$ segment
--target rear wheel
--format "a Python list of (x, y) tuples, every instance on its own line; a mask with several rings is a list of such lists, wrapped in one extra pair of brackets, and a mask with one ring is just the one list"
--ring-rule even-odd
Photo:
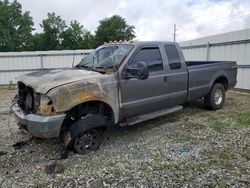
[(207, 108), (213, 110), (217, 110), (222, 108), (224, 104), (225, 98), (225, 90), (223, 85), (219, 83), (215, 83), (212, 89), (207, 97), (205, 97), (204, 101)]
[(96, 151), (99, 147), (101, 143), (101, 135), (99, 131), (94, 129), (92, 129), (78, 134), (75, 138), (74, 143), (74, 148), (77, 153), (82, 154), (86, 154), (91, 152), (92, 151)]

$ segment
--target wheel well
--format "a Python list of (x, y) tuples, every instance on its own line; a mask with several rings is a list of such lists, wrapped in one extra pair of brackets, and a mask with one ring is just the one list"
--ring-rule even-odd
[(80, 118), (88, 114), (96, 114), (104, 116), (106, 120), (110, 120), (109, 121), (114, 119), (114, 114), (112, 109), (107, 103), (100, 101), (90, 101), (78, 105), (74, 107), (70, 110), (68, 114), (73, 115), (76, 117)]
[(73, 123), (81, 119), (87, 115), (88, 114), (96, 114), (101, 115), (109, 122), (114, 122), (114, 113), (112, 109), (107, 103), (100, 101), (91, 101), (83, 103), (82, 103), (74, 107), (68, 111), (65, 119), (63, 123), (63, 129), (68, 127)]
[(228, 83), (228, 79), (226, 77), (222, 76), (220, 77), (219, 77), (213, 82), (215, 83), (219, 83), (223, 85), (225, 90), (227, 90), (229, 86)]

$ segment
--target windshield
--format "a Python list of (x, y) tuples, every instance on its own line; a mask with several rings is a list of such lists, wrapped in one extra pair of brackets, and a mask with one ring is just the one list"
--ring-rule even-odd
[(99, 47), (81, 60), (81, 62), (75, 67), (79, 67), (98, 68), (110, 68), (117, 67), (125, 57), (126, 57), (133, 47), (133, 45), (127, 44), (119, 44), (115, 45), (101, 46)]

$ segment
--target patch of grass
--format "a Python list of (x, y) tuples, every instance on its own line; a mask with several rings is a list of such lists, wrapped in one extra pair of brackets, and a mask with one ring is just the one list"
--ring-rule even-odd
[(176, 162), (170, 162), (165, 160), (165, 157), (162, 151), (160, 150), (158, 150), (154, 157), (154, 161), (155, 161), (157, 166), (162, 170), (167, 169), (175, 172), (176, 171), (180, 170), (181, 168), (181, 164), (179, 164)]
[(218, 180), (216, 183), (218, 187), (219, 188), (227, 188), (230, 186), (228, 185), (227, 185), (225, 181), (221, 180)]
[(115, 172), (121, 176), (127, 175), (125, 174), (129, 172), (129, 164), (126, 162), (122, 162), (124, 163), (119, 163), (115, 164), (114, 168), (113, 166)]
[(194, 164), (190, 167), (194, 172), (199, 173), (202, 171), (202, 165), (200, 163), (196, 163)]
[(150, 179), (150, 177), (151, 177), (153, 173), (153, 169), (152, 166), (148, 165), (144, 173), (144, 175), (146, 179)]
[(229, 128), (229, 124), (227, 122), (223, 122), (218, 119), (217, 117), (210, 115), (208, 118), (208, 120), (211, 124), (212, 129), (218, 132), (222, 132), (222, 131), (227, 129)]
[(215, 131), (220, 132), (228, 128), (228, 125), (226, 123), (216, 122), (212, 124), (212, 127)]
[(176, 171), (182, 170), (181, 169), (181, 164), (180, 164), (176, 162), (170, 162), (172, 163), (167, 163), (165, 167), (165, 168), (175, 172)]
[(66, 176), (79, 175), (84, 175), (90, 173), (99, 171), (105, 167), (105, 165), (100, 161), (92, 161), (88, 163), (86, 163), (83, 165), (76, 165), (75, 167), (69, 168), (68, 168), (64, 171), (63, 176), (68, 177)]
[[(106, 164), (101, 161), (90, 161), (92, 162), (85, 163), (81, 165), (75, 165), (74, 167), (68, 168), (67, 167), (62, 176), (66, 177), (74, 175), (80, 176), (78, 175), (86, 175), (98, 172), (100, 172), (106, 169), (107, 168)], [(129, 172), (130, 170), (130, 165), (132, 165), (127, 162), (129, 161), (121, 161), (119, 162), (111, 162), (109, 168), (113, 171), (122, 176)]]
[(233, 129), (250, 128), (250, 113), (249, 111), (245, 112), (235, 111), (237, 110), (231, 110), (233, 111), (228, 111), (226, 114), (221, 111), (217, 113), (212, 115), (210, 114), (207, 118), (208, 121), (211, 125), (212, 129), (218, 132), (225, 131), (223, 130), (229, 129)]
[(243, 128), (250, 128), (250, 112), (244, 112), (246, 113), (242, 113), (238, 114), (238, 118), (237, 118), (239, 126)]
[(208, 160), (209, 165), (224, 166), (222, 167), (231, 168), (233, 166), (232, 161), (234, 159), (236, 151), (232, 148), (220, 148), (216, 149), (216, 148), (210, 151), (205, 154), (208, 159)]
[(169, 139), (173, 142), (175, 143), (179, 143), (191, 141), (195, 140), (195, 137), (193, 137), (192, 133), (188, 132), (175, 132), (177, 133), (169, 134), (167, 135), (167, 139)]
[(34, 177), (34, 181), (37, 187), (48, 187), (50, 183), (50, 182), (45, 179), (44, 178), (40, 176), (40, 173), (39, 175), (35, 175)]
[(158, 149), (157, 153), (155, 154), (154, 159), (157, 164), (160, 168), (160, 169), (164, 169), (165, 168), (167, 163), (166, 164), (165, 157), (162, 151)]

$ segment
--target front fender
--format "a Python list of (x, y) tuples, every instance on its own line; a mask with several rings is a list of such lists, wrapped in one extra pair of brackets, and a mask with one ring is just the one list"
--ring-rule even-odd
[(117, 83), (113, 80), (115, 79), (105, 79), (107, 80), (103, 80), (85, 81), (77, 82), (61, 86), (51, 90), (47, 95), (49, 95), (53, 101), (53, 105), (56, 111), (60, 113), (65, 112), (70, 110), (74, 107), (80, 104), (92, 101), (100, 101), (105, 103), (109, 105), (112, 109), (114, 114), (115, 122), (116, 124), (118, 121), (119, 117), (119, 103), (118, 96)]

